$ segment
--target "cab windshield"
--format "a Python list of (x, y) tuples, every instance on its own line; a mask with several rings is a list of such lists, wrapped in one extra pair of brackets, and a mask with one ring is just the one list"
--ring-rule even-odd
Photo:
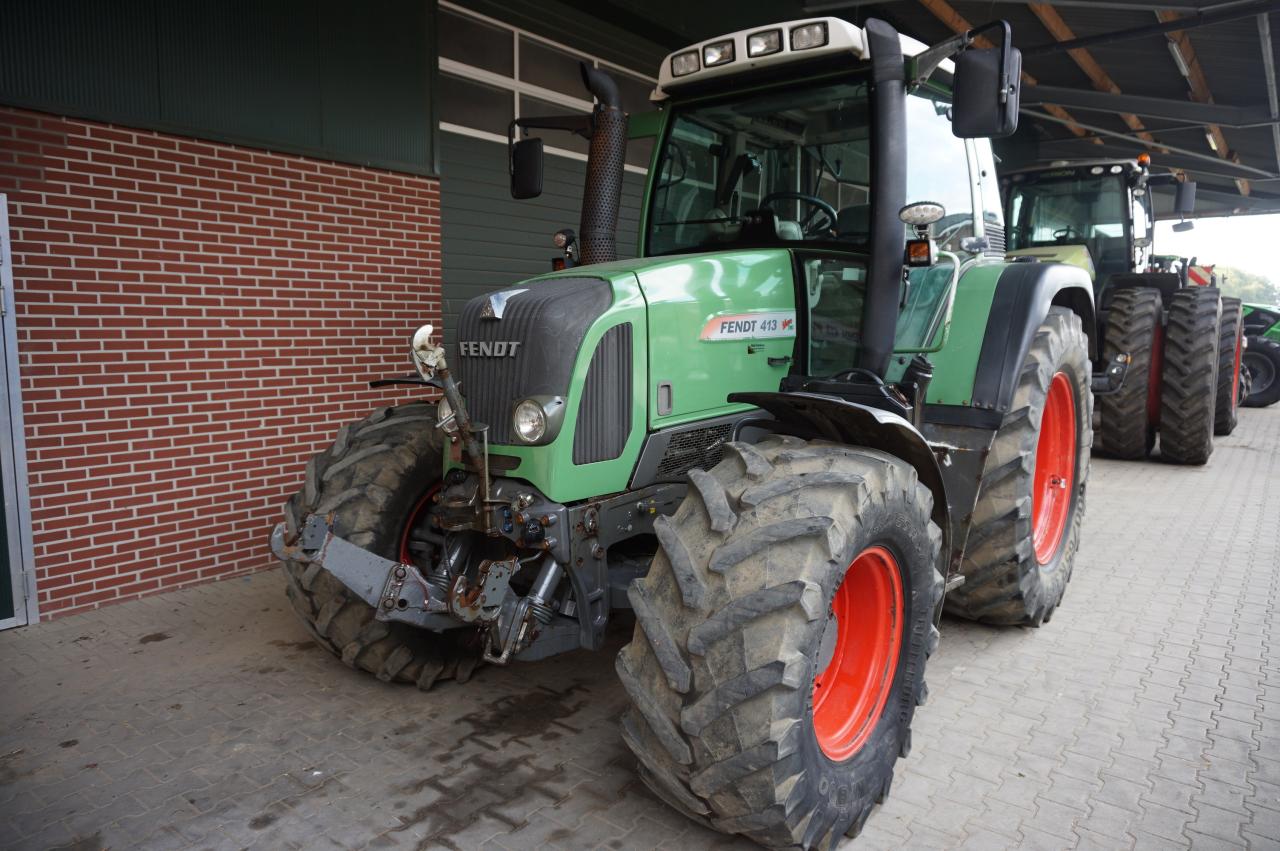
[(656, 255), (739, 246), (823, 244), (864, 250), (869, 238), (869, 114), (867, 81), (843, 77), (837, 81), (811, 87), (755, 92), (750, 95), (691, 106), (676, 114), (661, 151), (648, 214), (647, 254)]
[(1127, 256), (1127, 229), (1128, 211), (1127, 188), (1122, 175), (1108, 176), (1070, 176), (1030, 179), (1026, 182), (1011, 184), (1008, 209), (1009, 249), (1018, 249), (1061, 245), (1086, 244), (1095, 260), (1106, 257), (1116, 252)]

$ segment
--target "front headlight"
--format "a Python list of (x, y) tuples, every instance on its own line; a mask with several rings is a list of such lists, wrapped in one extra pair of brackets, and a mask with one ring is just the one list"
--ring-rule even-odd
[(533, 400), (524, 400), (517, 405), (513, 413), (513, 428), (518, 438), (527, 443), (535, 443), (541, 440), (546, 433), (547, 423), (547, 418), (542, 406)]
[(455, 434), (458, 430), (457, 424), (454, 418), (454, 413), (450, 404), (446, 398), (442, 396), (437, 403), (437, 427), (449, 434)]

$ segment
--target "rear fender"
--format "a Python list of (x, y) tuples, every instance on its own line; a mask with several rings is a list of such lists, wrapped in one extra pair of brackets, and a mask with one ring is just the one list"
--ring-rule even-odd
[(904, 460), (916, 470), (920, 482), (930, 490), (933, 496), (932, 518), (943, 532), (942, 552), (948, 557), (948, 579), (959, 564), (959, 553), (954, 551), (950, 509), (946, 489), (938, 461), (925, 438), (909, 421), (893, 413), (829, 396), (807, 393), (754, 392), (730, 394), (729, 401), (754, 405), (769, 413), (775, 422), (766, 425), (755, 419), (750, 425), (766, 428), (775, 433), (788, 434), (807, 439), (819, 439), (876, 449)]
[(1002, 415), (1010, 410), (1021, 369), (1036, 334), (1052, 306), (1064, 306), (1079, 315), (1089, 342), (1089, 357), (1096, 359), (1099, 350), (1092, 284), (1084, 271), (1078, 267), (1061, 264), (1017, 263), (1006, 266), (997, 282), (979, 356), (972, 395), (972, 407)]

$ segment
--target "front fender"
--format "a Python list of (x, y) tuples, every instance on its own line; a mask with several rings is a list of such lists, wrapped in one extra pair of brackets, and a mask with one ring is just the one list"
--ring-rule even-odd
[(728, 401), (754, 405), (769, 413), (779, 425), (774, 431), (811, 439), (817, 438), (880, 450), (904, 460), (916, 470), (919, 479), (933, 494), (932, 518), (943, 534), (942, 552), (948, 555), (948, 565), (959, 566), (959, 554), (954, 551), (949, 502), (939, 463), (925, 438), (909, 421), (893, 413), (829, 396), (809, 393), (756, 392), (731, 394)]
[(1064, 306), (1079, 315), (1089, 342), (1090, 358), (1096, 358), (1098, 350), (1093, 288), (1087, 274), (1076, 266), (1061, 264), (1015, 263), (1007, 266), (1000, 275), (993, 296), (978, 361), (971, 399), (973, 408), (995, 412), (1001, 416), (1010, 409), (1020, 373), (1035, 336), (1051, 306)]

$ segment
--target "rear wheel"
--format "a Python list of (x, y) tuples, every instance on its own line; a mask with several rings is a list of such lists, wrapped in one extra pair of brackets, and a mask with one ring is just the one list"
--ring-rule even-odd
[(1249, 407), (1266, 407), (1280, 400), (1280, 343), (1265, 337), (1253, 336), (1248, 338), (1248, 344), (1242, 361), (1250, 376), (1250, 392), (1244, 404)]
[(772, 438), (756, 445), (730, 444), (729, 457), (710, 472), (694, 471), (689, 495), (674, 516), (656, 522), (660, 548), (648, 575), (632, 585), (629, 594), (637, 619), (635, 636), (619, 655), (616, 669), (632, 703), (623, 720), (624, 740), (639, 759), (643, 781), (671, 805), (717, 830), (744, 835), (769, 847), (827, 848), (862, 826), (874, 805), (888, 793), (895, 761), (908, 752), (914, 708), (924, 699), (924, 666), (939, 637), (931, 619), (943, 585), (939, 571), (941, 532), (931, 521), (932, 497), (906, 462), (876, 450), (790, 438)]
[(1217, 288), (1192, 286), (1177, 290), (1170, 299), (1165, 338), (1161, 396), (1160, 437), (1160, 455), (1163, 460), (1179, 464), (1204, 465), (1212, 453), (1218, 379), (1218, 349), (1222, 307)]
[(1215, 435), (1230, 435), (1236, 426), (1238, 421), (1238, 390), (1243, 346), (1243, 309), (1241, 299), (1223, 297), (1221, 322), (1219, 327), (1218, 372), (1214, 431)]
[[(442, 475), (443, 451), (434, 405), (418, 402), (377, 410), (367, 418), (340, 428), (333, 445), (308, 461), (304, 486), (284, 506), (287, 535), (295, 537), (309, 513), (333, 514), (333, 533), (384, 558), (429, 566), (429, 545), (417, 539), (421, 520)], [(342, 582), (316, 564), (302, 561), (286, 561), (287, 594), (295, 611), (316, 642), (348, 664), (388, 681), (412, 682), (425, 690), (441, 679), (467, 680), (479, 657), (478, 645), (469, 629), (439, 634), (374, 619), (375, 609), (353, 594)]]
[(1065, 593), (1078, 544), (1092, 440), (1092, 399), (1087, 340), (1079, 317), (1064, 308), (1053, 307), (1041, 326), (1024, 363), (1012, 406), (995, 437), (984, 470), (962, 567), (966, 582), (946, 595), (947, 609), (960, 616), (989, 623), (1038, 625), (1049, 619)]
[(1125, 380), (1117, 392), (1097, 397), (1100, 422), (1097, 438), (1099, 451), (1113, 457), (1133, 460), (1148, 457), (1154, 445), (1159, 413), (1160, 359), (1162, 304), (1159, 291), (1145, 288), (1126, 288), (1117, 292), (1111, 303), (1104, 332), (1103, 355), (1109, 365), (1118, 354), (1127, 353), (1130, 359)]

